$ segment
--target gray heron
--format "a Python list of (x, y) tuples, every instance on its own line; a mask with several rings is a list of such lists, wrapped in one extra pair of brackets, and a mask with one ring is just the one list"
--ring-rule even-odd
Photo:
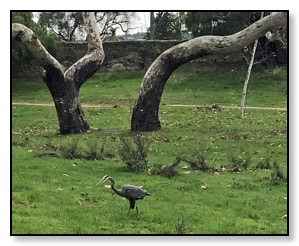
[[(128, 211), (129, 213), (130, 209), (134, 209), (135, 207), (136, 200), (138, 200), (142, 199), (146, 196), (149, 196), (150, 194), (149, 192), (137, 186), (131, 185), (123, 185), (120, 190), (116, 188), (115, 187), (115, 180), (111, 177), (107, 175), (105, 175), (96, 185), (100, 184), (108, 180), (112, 181), (111, 182), (111, 187), (114, 192), (118, 195), (122, 197), (125, 197), (130, 202), (130, 206)], [(136, 209), (138, 215), (138, 208), (136, 204)]]

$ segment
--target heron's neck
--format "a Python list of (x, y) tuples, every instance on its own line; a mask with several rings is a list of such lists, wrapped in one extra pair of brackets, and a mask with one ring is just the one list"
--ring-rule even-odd
[(111, 187), (114, 192), (120, 196), (124, 196), (121, 191), (116, 188), (115, 187), (115, 182), (112, 178), (108, 179), (111, 181)]

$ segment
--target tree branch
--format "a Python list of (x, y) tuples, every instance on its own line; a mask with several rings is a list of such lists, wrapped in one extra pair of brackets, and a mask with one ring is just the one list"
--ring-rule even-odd
[(43, 67), (46, 71), (51, 70), (51, 72), (56, 69), (56, 73), (63, 75), (65, 68), (48, 52), (41, 43), (38, 38), (33, 32), (32, 30), (21, 24), (17, 23), (13, 23), (12, 26), (12, 38), (23, 43), (23, 44), (31, 53), (36, 60), (39, 65)]
[(160, 122), (158, 118), (159, 106), (164, 86), (170, 75), (180, 66), (197, 58), (215, 54), (225, 54), (240, 50), (245, 46), (249, 44), (265, 34), (268, 31), (283, 25), (287, 23), (287, 12), (279, 12), (265, 17), (239, 32), (228, 36), (204, 36), (192, 39), (188, 41), (175, 46), (163, 52), (151, 65), (144, 76), (138, 97), (132, 113), (131, 128), (132, 131), (152, 131), (160, 128)]
[(99, 31), (96, 21), (94, 13), (87, 12), (83, 12), (83, 18), (87, 35), (88, 49), (87, 54), (71, 66), (65, 73), (65, 79), (67, 80), (74, 81), (76, 87), (78, 91), (82, 84), (99, 69), (104, 60), (105, 56)]

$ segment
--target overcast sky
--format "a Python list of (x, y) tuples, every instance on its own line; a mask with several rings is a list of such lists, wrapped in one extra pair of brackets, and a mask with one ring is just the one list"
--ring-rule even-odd
[[(130, 24), (130, 28), (134, 28), (127, 33), (133, 34), (139, 32), (146, 32), (148, 27), (150, 26), (150, 12), (136, 12), (136, 17), (132, 20)], [(33, 19), (36, 23), (38, 20), (38, 14), (37, 12), (33, 12)], [(122, 29), (118, 28), (116, 34), (117, 35), (121, 35), (125, 34), (120, 30)]]

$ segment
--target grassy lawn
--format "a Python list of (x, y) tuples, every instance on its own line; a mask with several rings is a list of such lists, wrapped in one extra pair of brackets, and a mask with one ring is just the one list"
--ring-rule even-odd
[[(144, 172), (134, 173), (128, 171), (119, 156), (118, 151), (124, 137), (130, 138), (130, 115), (142, 78), (142, 72), (125, 72), (96, 74), (82, 87), (80, 99), (84, 103), (95, 103), (111, 105), (104, 108), (83, 108), (90, 125), (95, 129), (88, 133), (72, 136), (59, 136), (55, 107), (12, 105), (12, 234), (218, 234), (287, 234), (287, 199), (287, 111), (247, 109), (244, 119), (239, 119), (239, 110), (222, 108), (214, 110), (191, 107), (171, 107), (167, 104), (201, 104), (238, 105), (246, 69), (229, 67), (203, 67), (193, 66), (180, 68), (169, 80), (162, 98), (163, 102), (160, 109), (161, 131), (143, 134), (145, 141), (149, 144), (148, 167)], [(280, 68), (275, 70), (256, 70), (249, 85), (248, 105), (253, 106), (278, 107), (286, 107), (286, 71)], [(37, 79), (12, 82), (12, 101), (41, 102), (51, 102), (51, 98), (44, 84)], [(105, 175), (111, 175), (116, 181), (116, 187), (120, 188), (124, 183), (141, 186), (152, 194), (137, 202), (139, 214), (134, 210), (127, 213), (129, 202), (118, 196), (109, 187), (94, 185)], [(151, 170), (156, 166), (170, 166), (178, 156), (188, 158), (194, 157), (194, 153), (200, 153), (204, 158), (205, 162), (211, 169), (206, 172), (192, 168), (188, 163), (182, 162), (177, 166), (175, 175), (170, 177), (154, 174)], [(71, 146), (76, 143), (78, 147), (77, 152), (84, 151), (94, 143), (98, 143), (96, 149), (103, 148), (103, 157), (93, 161), (86, 158), (67, 159), (60, 155), (63, 146)], [(263, 169), (256, 166), (269, 160), (271, 167)], [(278, 163), (278, 169), (274, 169), (274, 162)], [(232, 165), (238, 169), (232, 171)]]

